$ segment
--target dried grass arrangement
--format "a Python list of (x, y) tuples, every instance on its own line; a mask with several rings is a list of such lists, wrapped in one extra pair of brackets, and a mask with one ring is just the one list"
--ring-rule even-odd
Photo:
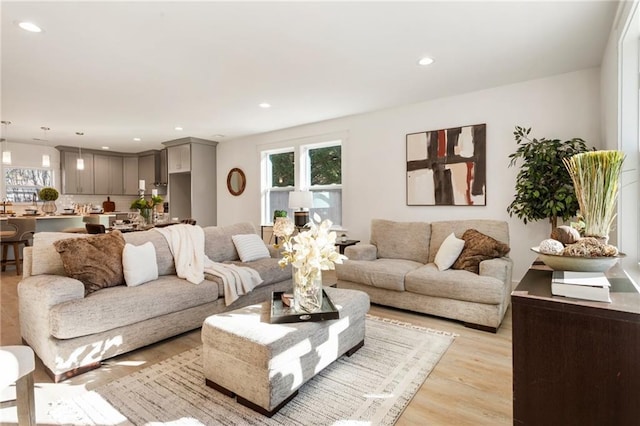
[(609, 233), (616, 215), (616, 206), (619, 189), (620, 175), (625, 156), (621, 151), (611, 150), (604, 151), (592, 151), (578, 154), (563, 160), (572, 180), (580, 208), (580, 212), (585, 224), (584, 235), (608, 240)]

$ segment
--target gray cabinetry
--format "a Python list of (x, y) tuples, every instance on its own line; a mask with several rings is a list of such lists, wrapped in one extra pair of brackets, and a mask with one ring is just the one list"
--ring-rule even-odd
[(124, 195), (138, 195), (138, 157), (123, 157), (123, 175)]
[(98, 155), (94, 155), (94, 194), (121, 195), (123, 194), (123, 158), (119, 156)]
[(155, 188), (154, 185), (156, 174), (156, 157), (154, 153), (138, 156), (138, 174), (139, 180), (145, 180), (145, 194), (150, 194), (151, 190)]
[(171, 217), (186, 218), (194, 218), (199, 226), (212, 226), (217, 224), (216, 161), (216, 150), (217, 142), (191, 137), (163, 142), (167, 149), (169, 186), (168, 191), (169, 210)]
[(181, 145), (170, 146), (167, 148), (168, 162), (168, 173), (178, 173), (187, 172), (191, 171), (191, 144), (186, 143)]
[(71, 151), (63, 151), (61, 166), (62, 168), (62, 192), (66, 194), (94, 194), (94, 169), (93, 154), (87, 153), (81, 154), (84, 161), (84, 170), (77, 170), (77, 161), (80, 153)]

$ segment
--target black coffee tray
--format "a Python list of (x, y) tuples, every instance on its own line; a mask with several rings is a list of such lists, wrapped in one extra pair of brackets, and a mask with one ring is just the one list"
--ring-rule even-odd
[[(301, 313), (294, 311), (293, 306), (286, 306), (281, 299), (284, 292), (272, 292), (270, 316), (270, 323), (274, 324), (302, 322), (312, 322), (339, 319), (339, 312), (325, 291), (323, 290), (322, 306), (320, 311), (311, 313)], [(293, 299), (290, 303), (293, 304)]]

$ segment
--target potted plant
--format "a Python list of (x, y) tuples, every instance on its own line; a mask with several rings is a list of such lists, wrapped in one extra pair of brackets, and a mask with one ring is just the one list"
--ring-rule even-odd
[(135, 200), (131, 203), (130, 208), (139, 210), (140, 215), (143, 217), (148, 224), (152, 224), (152, 211), (156, 205), (162, 205), (163, 199), (161, 196), (156, 195), (152, 195), (150, 200), (147, 200), (143, 197), (139, 198)]
[(572, 180), (579, 205), (582, 219), (584, 223), (584, 235), (597, 238), (606, 244), (609, 237), (609, 233), (616, 215), (616, 206), (619, 189), (619, 180), (625, 156), (621, 151), (611, 150), (607, 151), (595, 151), (578, 154), (563, 160)]
[(521, 168), (517, 175), (515, 188), (516, 192), (514, 199), (507, 208), (509, 215), (515, 215), (526, 223), (546, 219), (550, 221), (552, 230), (556, 228), (558, 217), (566, 221), (575, 216), (580, 206), (576, 197), (571, 178), (564, 164), (563, 160), (588, 150), (584, 139), (576, 138), (564, 142), (557, 139), (529, 139), (530, 128), (515, 126), (514, 136), (519, 148), (513, 154), (509, 155), (510, 160), (509, 167), (517, 165), (521, 160)]
[(38, 196), (43, 202), (42, 211), (49, 215), (53, 215), (57, 209), (55, 202), (59, 196), (59, 192), (55, 188), (49, 187), (44, 187), (38, 192)]

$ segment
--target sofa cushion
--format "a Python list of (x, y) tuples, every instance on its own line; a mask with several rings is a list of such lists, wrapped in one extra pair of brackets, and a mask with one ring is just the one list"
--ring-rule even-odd
[[(161, 276), (156, 280), (134, 287), (121, 286), (108, 288), (92, 293), (83, 299), (66, 302), (53, 306), (49, 314), (50, 324), (50, 334), (59, 339), (68, 339), (93, 334), (136, 323), (149, 319), (209, 303), (218, 299), (217, 284), (205, 281), (197, 285), (192, 284), (175, 276)], [(154, 333), (154, 329), (147, 332)]]
[(152, 230), (123, 233), (124, 242), (139, 246), (147, 242), (151, 242), (153, 245), (155, 250), (159, 276), (170, 275), (176, 275), (174, 259), (167, 241), (165, 237), (159, 232), (157, 230), (151, 229)]
[(256, 234), (239, 234), (231, 236), (239, 256), (242, 262), (249, 262), (265, 258), (269, 258), (271, 257), (268, 249), (266, 245), (260, 237)]
[(479, 272), (479, 265), (482, 261), (505, 256), (510, 250), (508, 245), (497, 240), (474, 229), (469, 229), (463, 234), (462, 238), (465, 242), (464, 249), (452, 267), (454, 269), (463, 269), (478, 274)]
[(480, 276), (468, 271), (450, 269), (443, 271), (439, 271), (436, 265), (431, 263), (409, 272), (405, 278), (405, 287), (407, 292), (442, 298), (489, 304), (499, 304), (504, 300), (505, 284), (494, 277)]
[(232, 235), (256, 233), (255, 229), (251, 223), (245, 222), (236, 224), (224, 226), (212, 226), (203, 228), (205, 239), (205, 253), (212, 261), (217, 262), (231, 261), (240, 259), (232, 239)]
[(289, 264), (285, 268), (281, 268), (277, 258), (264, 258), (254, 261), (245, 263), (240, 261), (236, 261), (224, 262), (237, 265), (238, 266), (247, 267), (255, 270), (259, 274), (263, 281), (261, 285), (271, 284), (292, 278), (292, 270)]
[(66, 276), (61, 258), (53, 244), (56, 241), (64, 239), (79, 238), (85, 238), (89, 236), (88, 234), (83, 234), (59, 232), (36, 232), (33, 237), (32, 266), (30, 275), (39, 275), (46, 274)]
[(150, 241), (138, 246), (126, 243), (122, 255), (123, 270), (125, 282), (127, 286), (136, 286), (154, 280), (158, 278), (158, 270), (156, 261), (156, 257), (154, 245)]
[(371, 243), (377, 247), (377, 254), (378, 258), (396, 259), (404, 259), (426, 264), (429, 257), (430, 223), (425, 222), (398, 222), (380, 219), (373, 219), (371, 225)]
[(444, 240), (444, 241), (439, 248), (434, 261), (439, 270), (442, 271), (449, 269), (457, 259), (461, 253), (465, 245), (465, 241), (457, 238), (453, 232)]
[(125, 242), (119, 230), (107, 234), (95, 235), (86, 238), (58, 240), (53, 244), (60, 255), (66, 274), (70, 277), (83, 282), (86, 294), (105, 288), (124, 284), (124, 279), (122, 263), (122, 254)]
[(453, 232), (457, 238), (461, 238), (465, 231), (469, 229), (475, 229), (491, 237), (508, 245), (509, 243), (509, 232), (508, 225), (506, 221), (478, 219), (480, 220), (435, 221), (431, 223), (431, 234), (428, 263), (433, 263), (439, 248), (443, 241)]
[(349, 260), (340, 265), (336, 265), (336, 275), (338, 279), (396, 291), (405, 291), (405, 275), (409, 272), (423, 266), (421, 263), (410, 260), (398, 259), (378, 259), (374, 261), (363, 261)]

